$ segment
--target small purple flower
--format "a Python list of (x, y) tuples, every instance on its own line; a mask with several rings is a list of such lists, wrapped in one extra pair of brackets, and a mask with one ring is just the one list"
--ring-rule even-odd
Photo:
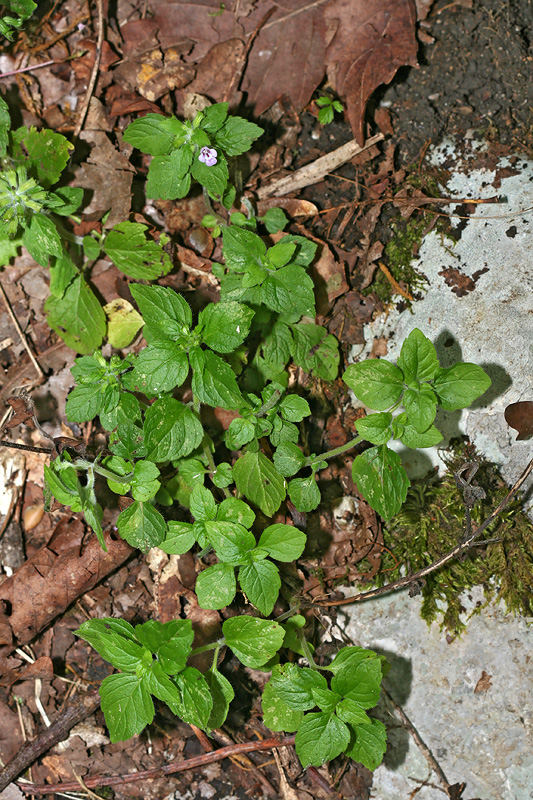
[(200, 161), (204, 163), (209, 167), (216, 165), (217, 161), (217, 152), (215, 149), (207, 147), (202, 147), (200, 153), (198, 157)]

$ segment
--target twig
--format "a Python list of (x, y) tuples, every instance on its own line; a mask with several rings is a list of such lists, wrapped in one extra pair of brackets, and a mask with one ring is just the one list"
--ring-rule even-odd
[(0, 284), (0, 292), (9, 315), (29, 356), (36, 370), (39, 374), (40, 380), (43, 381), (46, 376), (29, 345), (26, 337), (11, 307), (9, 300), (1, 282)]
[(282, 196), (291, 192), (299, 190), (320, 181), (328, 174), (349, 161), (355, 156), (382, 140), (384, 136), (380, 133), (370, 138), (361, 147), (354, 139), (313, 162), (290, 174), (264, 187), (260, 187), (256, 193), (259, 200), (274, 196)]
[(9, 448), (38, 453), (47, 454), (51, 454), (54, 450), (21, 444), (2, 439), (0, 442), (0, 446)]
[(438, 777), (447, 792), (450, 787), (449, 782), (444, 772), (434, 757), (429, 748), (422, 739), (420, 735), (403, 710), (400, 705), (397, 704), (384, 686), (380, 688), (387, 701), (392, 707), (395, 713), (400, 719), (403, 726), (408, 732), (426, 759), (430, 767)]
[[(97, 776), (85, 778), (84, 782), (87, 787), (92, 788), (106, 786), (115, 786), (142, 780), (161, 777), (163, 775), (173, 774), (220, 761), (233, 755), (290, 746), (294, 744), (295, 736), (288, 736), (281, 739), (270, 739), (259, 741), (234, 744), (227, 747), (182, 761), (147, 770), (116, 776)], [(18, 787), (26, 794), (52, 794), (68, 791), (75, 791), (80, 788), (78, 782), (65, 782), (58, 784), (41, 784), (17, 783)]]
[(104, 35), (104, 27), (103, 0), (96, 0), (97, 4), (98, 24), (98, 31), (95, 58), (89, 82), (81, 111), (74, 130), (74, 136), (78, 137), (82, 129), (87, 113), (96, 82), (99, 69)]
[[(66, 710), (56, 717), (50, 726), (35, 738), (26, 742), (0, 772), (0, 792), (31, 765), (38, 757), (66, 738), (71, 729), (77, 724), (93, 713), (100, 706), (100, 695), (96, 692), (91, 692), (76, 703), (69, 705)], [(78, 789), (79, 785), (75, 783), (74, 788)]]
[(450, 561), (458, 557), (464, 551), (471, 547), (475, 541), (503, 509), (520, 488), (533, 470), (533, 458), (505, 497), (484, 521), (467, 537), (450, 551), (431, 564), (415, 573), (383, 586), (360, 593), (354, 596), (330, 601), (315, 601), (317, 605), (331, 607), (367, 600), (404, 587), (419, 581), (427, 575), (435, 571)]
[(403, 289), (396, 280), (384, 263), (380, 261), (378, 263), (379, 267), (391, 285), (394, 291), (409, 300), (413, 302), (413, 298), (411, 294)]

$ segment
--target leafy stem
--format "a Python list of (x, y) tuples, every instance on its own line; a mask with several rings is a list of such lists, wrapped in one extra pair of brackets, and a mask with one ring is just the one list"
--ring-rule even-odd
[(337, 456), (351, 449), (364, 440), (364, 437), (359, 435), (346, 443), (323, 454), (313, 457), (308, 457), (304, 466), (311, 466), (318, 462), (328, 460)]

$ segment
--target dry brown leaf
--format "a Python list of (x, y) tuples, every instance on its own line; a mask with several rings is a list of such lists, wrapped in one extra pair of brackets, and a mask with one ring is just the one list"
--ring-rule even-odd
[(240, 39), (232, 38), (213, 46), (198, 65), (196, 77), (189, 87), (190, 90), (209, 98), (214, 102), (236, 101), (234, 97), (229, 97), (230, 88), (237, 83), (235, 76), (242, 70), (245, 54), (245, 45)]
[(326, 51), (327, 74), (330, 82), (346, 105), (348, 118), (355, 137), (361, 145), (364, 141), (364, 114), (367, 101), (378, 86), (391, 80), (400, 66), (417, 64), (416, 19), (414, 0), (382, 0), (378, 3), (369, 3), (365, 0), (331, 0), (325, 8), (324, 15), (329, 30), (335, 31)]
[(103, 131), (83, 131), (79, 137), (92, 145), (91, 153), (87, 161), (75, 170), (76, 185), (89, 189), (93, 192), (89, 206), (84, 209), (84, 216), (100, 217), (107, 211), (112, 209), (105, 226), (109, 228), (127, 218), (130, 210), (131, 202), (131, 186), (134, 169), (129, 161), (128, 156), (132, 148), (128, 145), (123, 144), (121, 153), (117, 150)]
[(285, 95), (289, 97), (296, 109), (300, 110), (305, 107), (324, 76), (325, 40), (326, 33), (323, 9), (324, 2), (310, 3), (306, 0), (283, 0), (277, 3), (263, 2), (246, 21), (247, 32), (257, 26), (273, 4), (276, 9), (260, 31), (251, 49), (241, 88), (248, 93), (248, 100), (254, 107), (256, 114), (261, 114), (278, 99)]
[(0, 586), (0, 607), (5, 610), (0, 615), (0, 626), (2, 654), (6, 655), (16, 647), (28, 642), (55, 617), (63, 613), (76, 598), (90, 589), (127, 559), (134, 550), (124, 540), (111, 538), (109, 531), (104, 534), (108, 552), (103, 551), (97, 539), (93, 534), (85, 541), (85, 526), (77, 519), (64, 519), (58, 525), (50, 542), (39, 550)]

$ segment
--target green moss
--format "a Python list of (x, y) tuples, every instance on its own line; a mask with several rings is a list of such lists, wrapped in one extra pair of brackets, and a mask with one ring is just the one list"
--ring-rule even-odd
[[(392, 222), (393, 237), (386, 246), (384, 252), (386, 266), (395, 280), (403, 283), (411, 294), (415, 291), (424, 287), (427, 281), (424, 275), (416, 270), (412, 265), (415, 251), (420, 246), (423, 237), (428, 227), (428, 220), (425, 214), (410, 217), (409, 221)], [(386, 302), (390, 301), (395, 292), (389, 281), (381, 270), (377, 270), (369, 290), (375, 292), (382, 301)]]
[[(520, 498), (515, 497), (478, 540), (480, 544), (468, 551), (462, 561), (456, 560), (428, 576), (422, 590), (421, 616), (429, 623), (439, 618), (442, 627), (457, 635), (464, 630), (467, 622), (461, 602), (461, 593), (477, 585), (483, 586), (486, 602), (503, 600), (508, 611), (526, 616), (533, 614), (533, 526), (522, 510)], [(472, 447), (468, 452), (461, 442), (449, 455), (449, 472), (440, 480), (424, 479), (413, 483), (403, 508), (384, 528), (384, 540), (391, 553), (385, 551), (378, 585), (394, 580), (409, 571), (415, 572), (430, 564), (455, 546), (464, 535), (465, 513), (462, 496), (455, 484), (454, 471), (467, 461), (472, 460)], [(482, 522), (509, 490), (495, 468), (476, 454), (475, 459), (481, 464), (474, 480), (486, 491), (487, 498), (472, 509), (472, 528)], [(478, 613), (481, 608), (476, 608), (471, 614)]]

